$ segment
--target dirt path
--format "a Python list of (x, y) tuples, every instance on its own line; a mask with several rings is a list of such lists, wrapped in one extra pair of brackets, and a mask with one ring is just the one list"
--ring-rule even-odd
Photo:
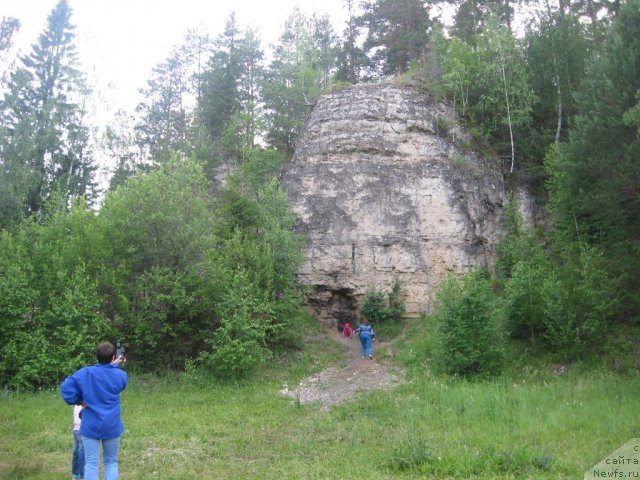
[(353, 399), (359, 392), (372, 390), (393, 388), (398, 382), (398, 373), (394, 372), (384, 363), (379, 363), (375, 356), (380, 345), (374, 340), (374, 359), (360, 359), (360, 342), (356, 335), (349, 339), (343, 338), (335, 329), (328, 329), (327, 333), (334, 341), (339, 342), (345, 347), (345, 368), (329, 367), (318, 373), (305, 379), (294, 388), (284, 387), (281, 393), (302, 404), (317, 402), (321, 404), (321, 408), (326, 410), (332, 406)]

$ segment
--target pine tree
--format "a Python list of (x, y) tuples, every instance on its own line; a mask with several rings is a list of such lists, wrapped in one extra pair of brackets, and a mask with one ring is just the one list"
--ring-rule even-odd
[(584, 74), (584, 63), (588, 46), (585, 28), (575, 16), (564, 14), (561, 10), (555, 11), (548, 10), (540, 19), (534, 27), (529, 29), (526, 39), (527, 64), (533, 88), (541, 101), (534, 113), (535, 126), (539, 129), (543, 138), (548, 135), (544, 148), (551, 142), (557, 143), (565, 139), (569, 126), (576, 112), (574, 94)]
[(237, 69), (235, 105), (223, 127), (222, 135), (217, 139), (218, 147), (224, 158), (244, 159), (247, 151), (254, 147), (256, 136), (260, 134), (263, 127), (262, 116), (262, 107), (260, 99), (260, 85), (263, 77), (262, 52), (259, 39), (254, 31), (248, 30), (238, 41), (236, 52)]
[(244, 32), (239, 31), (233, 13), (228, 20), (224, 32), (215, 40), (210, 59), (201, 76), (201, 94), (198, 99), (198, 120), (200, 128), (204, 131), (213, 147), (212, 155), (216, 158), (208, 158), (208, 163), (216, 162), (220, 159), (229, 160), (242, 157), (247, 149), (253, 147), (256, 138), (262, 131), (261, 117), (260, 86), (263, 75), (263, 54), (257, 33), (250, 29)]
[(115, 114), (107, 126), (100, 139), (99, 146), (103, 152), (111, 158), (115, 166), (111, 172), (111, 176), (108, 190), (111, 191), (122, 185), (130, 178), (141, 172), (147, 172), (152, 166), (147, 160), (139, 148), (139, 144), (136, 144), (135, 131), (130, 127), (136, 123), (133, 115), (129, 114), (122, 110), (118, 110)]
[[(510, 29), (514, 14), (514, 8), (511, 0), (464, 0), (457, 9), (455, 17), (455, 22), (451, 30), (452, 35), (470, 44), (474, 43), (477, 35), (481, 33), (489, 17), (492, 15), (498, 18), (500, 23)], [(454, 1), (448, 0), (447, 3), (459, 3)]]
[(169, 160), (174, 152), (185, 154), (188, 152), (187, 139), (187, 133), (191, 120), (185, 102), (185, 98), (188, 92), (187, 70), (180, 50), (175, 50), (169, 58), (156, 66), (153, 70), (153, 76), (148, 82), (148, 88), (141, 91), (146, 99), (135, 108), (142, 117), (136, 126), (138, 144), (147, 151), (152, 162), (162, 164)]
[(241, 73), (241, 64), (239, 56), (239, 48), (241, 33), (236, 22), (235, 16), (232, 12), (226, 23), (224, 32), (214, 41), (214, 48), (210, 59), (203, 73), (201, 82), (202, 94), (198, 101), (198, 116), (199, 120), (214, 142), (218, 141), (223, 135), (225, 129), (233, 115), (237, 111), (239, 103), (239, 95), (238, 84)]
[(640, 134), (637, 123), (638, 95), (640, 88), (640, 0), (629, 0), (620, 9), (604, 38), (602, 52), (596, 52), (588, 64), (586, 73), (576, 97), (577, 106), (580, 112), (571, 131), (568, 144), (559, 149), (558, 155), (552, 155), (547, 163), (551, 177), (551, 204), (559, 243), (566, 246), (575, 243), (585, 243), (605, 250), (609, 271), (620, 283), (619, 293), (623, 298), (624, 316), (637, 318), (640, 314), (640, 226)]
[(367, 31), (367, 36), (363, 48), (369, 55), (374, 64), (375, 73), (379, 75), (396, 75), (407, 71), (411, 63), (420, 59), (428, 42), (428, 31), (431, 24), (424, 0), (375, 0), (363, 2), (364, 14), (357, 20)]
[(357, 44), (357, 40), (360, 30), (356, 24), (356, 19), (354, 15), (354, 0), (344, 0), (348, 15), (346, 25), (341, 42), (341, 48), (338, 49), (337, 54), (338, 69), (335, 76), (335, 80), (357, 84), (360, 79), (367, 62), (367, 58), (362, 49)]

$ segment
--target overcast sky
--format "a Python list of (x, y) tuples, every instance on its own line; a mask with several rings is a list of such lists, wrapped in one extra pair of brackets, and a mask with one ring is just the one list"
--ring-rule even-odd
[[(285, 21), (296, 5), (305, 13), (329, 14), (336, 31), (341, 34), (347, 14), (343, 0), (94, 0), (69, 0), (73, 11), (72, 22), (76, 27), (76, 41), (82, 65), (102, 109), (110, 111), (120, 108), (132, 112), (139, 100), (138, 89), (145, 87), (153, 67), (168, 57), (173, 46), (181, 43), (187, 30), (191, 28), (199, 28), (214, 37), (221, 33), (231, 12), (235, 12), (239, 27), (244, 30), (248, 26), (257, 29), (262, 39), (264, 49), (268, 51), (268, 45), (276, 42), (283, 30)], [(22, 24), (17, 42), (25, 53), (46, 25), (47, 17), (58, 0), (0, 0), (0, 17), (9, 16), (18, 18)]]

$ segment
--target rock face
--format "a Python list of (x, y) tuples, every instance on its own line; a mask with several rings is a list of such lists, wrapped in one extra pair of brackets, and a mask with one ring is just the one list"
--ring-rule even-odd
[(354, 321), (357, 317), (358, 303), (370, 285), (388, 292), (397, 277), (407, 293), (407, 314), (414, 315), (430, 309), (436, 287), (450, 273), (461, 273), (473, 267), (491, 264), (494, 258), (505, 194), (503, 180), (497, 160), (487, 161), (460, 145), (471, 143), (470, 138), (457, 124), (449, 107), (432, 100), (417, 86), (384, 83), (356, 86), (321, 97), (312, 111), (298, 143), (294, 157), (283, 172), (282, 181), (292, 207), (299, 217), (299, 228), (308, 238), (304, 263), (299, 272), (299, 281), (312, 287), (307, 301), (315, 316), (327, 325), (334, 325), (337, 320)]

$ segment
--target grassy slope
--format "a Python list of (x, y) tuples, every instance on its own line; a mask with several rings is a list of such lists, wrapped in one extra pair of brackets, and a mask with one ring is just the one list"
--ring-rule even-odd
[[(202, 378), (160, 379), (131, 374), (129, 387), (123, 395), (123, 418), (127, 429), (122, 439), (121, 479), (287, 479), (522, 478), (580, 478), (586, 469), (631, 438), (639, 436), (640, 377), (636, 374), (618, 374), (602, 369), (572, 368), (562, 376), (553, 376), (545, 364), (515, 363), (502, 378), (492, 381), (471, 382), (434, 376), (421, 366), (425, 344), (407, 343), (386, 354), (411, 366), (407, 383), (392, 392), (372, 392), (353, 402), (322, 412), (314, 405), (298, 405), (277, 394), (284, 382), (295, 383), (305, 374), (319, 369), (325, 364), (340, 361), (336, 345), (320, 340), (310, 345), (308, 351), (268, 367), (255, 381), (236, 385), (220, 385)], [(0, 478), (68, 479), (72, 441), (71, 428), (71, 408), (63, 404), (56, 391), (0, 397)]]

